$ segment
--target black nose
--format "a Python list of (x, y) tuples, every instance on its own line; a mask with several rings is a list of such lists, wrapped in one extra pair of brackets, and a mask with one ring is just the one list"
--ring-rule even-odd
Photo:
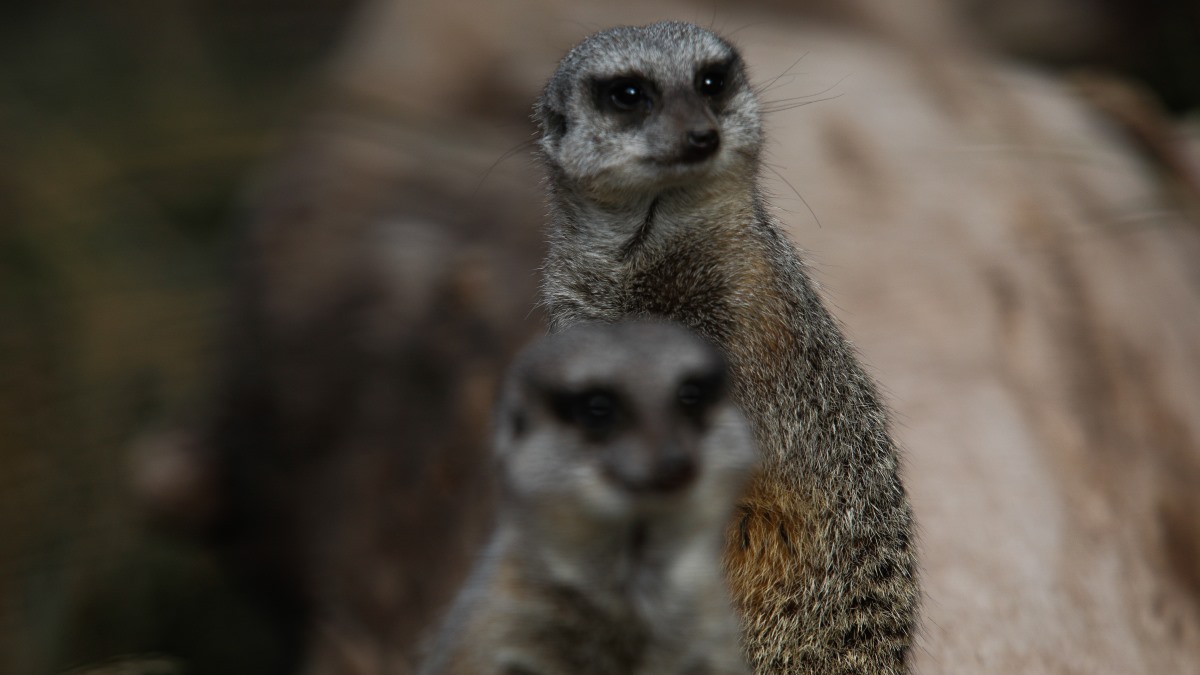
[(610, 468), (610, 475), (625, 489), (637, 494), (660, 493), (670, 493), (683, 489), (692, 483), (698, 472), (697, 461), (691, 454), (677, 447), (663, 449), (653, 457), (643, 457), (639, 462), (626, 462)]
[(691, 484), (697, 473), (696, 461), (689, 455), (683, 452), (673, 452), (665, 455), (658, 460), (646, 488), (652, 491), (672, 492)]
[(686, 135), (686, 146), (684, 154), (684, 161), (694, 162), (706, 159), (714, 154), (719, 146), (719, 135), (716, 129), (690, 130)]

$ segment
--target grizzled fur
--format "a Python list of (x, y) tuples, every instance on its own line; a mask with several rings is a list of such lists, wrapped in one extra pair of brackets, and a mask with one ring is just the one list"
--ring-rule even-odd
[[(737, 51), (719, 37), (687, 23), (661, 23), (642, 28), (619, 28), (589, 37), (566, 56), (536, 107), (554, 224), (543, 295), (556, 331), (580, 322), (659, 316), (683, 322), (721, 346), (731, 365), (735, 399), (751, 421), (764, 461), (731, 524), (725, 554), (726, 574), (742, 618), (746, 653), (758, 673), (905, 673), (917, 621), (919, 590), (910, 504), (898, 474), (898, 456), (878, 392), (815, 291), (800, 256), (768, 212), (759, 185), (762, 128), (758, 105)], [(704, 124), (715, 125), (720, 147), (701, 161), (679, 161), (675, 149)], [(610, 82), (633, 82), (646, 99), (630, 114), (596, 93), (596, 82)], [(701, 96), (700, 81), (713, 64), (722, 64), (724, 88)], [(600, 93), (633, 97), (610, 87)]]
[(748, 674), (738, 642), (738, 625), (720, 568), (721, 537), (756, 460), (750, 429), (725, 392), (725, 362), (717, 350), (677, 325), (658, 323), (581, 326), (550, 337), (528, 350), (512, 368), (498, 411), (496, 447), (504, 496), (499, 524), (493, 540), (451, 614), (422, 673), (468, 675)]

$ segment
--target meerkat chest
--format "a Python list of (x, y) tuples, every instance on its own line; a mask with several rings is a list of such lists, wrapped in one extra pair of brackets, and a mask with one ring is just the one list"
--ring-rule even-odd
[(648, 249), (636, 263), (628, 266), (623, 277), (623, 296), (626, 314), (659, 316), (679, 321), (715, 339), (730, 333), (734, 316), (732, 305), (734, 277), (731, 266), (723, 260), (724, 254), (707, 238), (679, 234)]
[(723, 660), (728, 655), (738, 658), (736, 632), (716, 562), (718, 554), (709, 547), (691, 546), (668, 556), (651, 556), (632, 564), (614, 561), (605, 568), (624, 568), (617, 580), (597, 571), (594, 584), (538, 584), (532, 593), (521, 593), (507, 613), (523, 617), (510, 623), (512, 633), (498, 641), (504, 646), (501, 662), (520, 667), (516, 671), (542, 674), (605, 675), (624, 672), (633, 675), (680, 675), (705, 671), (702, 665)]

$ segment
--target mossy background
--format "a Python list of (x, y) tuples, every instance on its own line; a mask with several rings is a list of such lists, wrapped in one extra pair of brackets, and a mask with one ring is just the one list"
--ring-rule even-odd
[[(247, 176), (276, 145), (314, 82), (312, 72), (330, 51), (351, 4), (324, 0), (49, 2), (7, 1), (0, 24), (0, 673), (52, 673), (120, 655), (187, 654), (187, 673), (276, 672), (283, 666), (270, 624), (234, 592), (213, 561), (190, 543), (146, 533), (128, 491), (130, 447), (139, 436), (195, 414), (209, 385), (226, 302), (240, 191)], [(184, 672), (178, 661), (143, 658), (133, 672)]]

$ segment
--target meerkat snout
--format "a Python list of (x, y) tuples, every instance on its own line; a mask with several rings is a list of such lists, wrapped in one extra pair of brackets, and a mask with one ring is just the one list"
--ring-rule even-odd
[(711, 97), (702, 95), (695, 91), (684, 89), (667, 92), (661, 105), (664, 109), (662, 116), (648, 133), (651, 139), (650, 144), (659, 163), (697, 164), (713, 157), (720, 147), (719, 121), (713, 111)]
[(645, 439), (610, 452), (604, 467), (605, 476), (617, 487), (634, 495), (669, 494), (689, 487), (694, 481), (697, 471), (697, 451), (689, 440), (664, 438), (656, 434)]
[(686, 135), (687, 147), (683, 157), (685, 161), (700, 161), (709, 157), (716, 152), (719, 147), (719, 134), (716, 129), (709, 128), (697, 131), (689, 130)]

